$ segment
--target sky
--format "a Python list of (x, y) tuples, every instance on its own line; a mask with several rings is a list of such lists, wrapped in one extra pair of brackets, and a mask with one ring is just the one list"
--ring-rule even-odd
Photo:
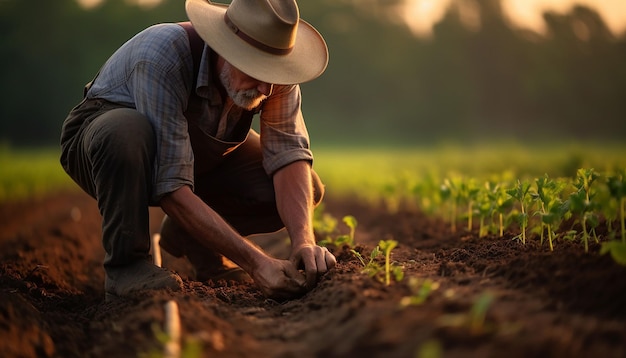
[[(553, 11), (559, 13), (567, 13), (576, 3), (593, 8), (598, 11), (610, 29), (616, 34), (626, 33), (626, 0), (501, 0), (504, 13), (513, 25), (522, 28), (530, 29), (540, 33), (545, 32), (545, 24), (542, 17), (544, 11)], [(399, 9), (400, 15), (412, 31), (419, 36), (428, 36), (432, 30), (432, 26), (441, 19), (452, 0), (405, 0), (405, 5)], [(462, 15), (470, 27), (478, 21), (470, 6), (462, 10)], [(127, 0), (131, 2), (148, 6), (156, 4), (162, 0)], [(104, 0), (76, 0), (87, 7), (96, 5)]]

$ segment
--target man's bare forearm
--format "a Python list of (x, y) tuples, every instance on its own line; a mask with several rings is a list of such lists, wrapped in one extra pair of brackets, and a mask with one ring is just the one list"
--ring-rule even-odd
[(267, 257), (263, 252), (239, 235), (229, 224), (192, 192), (190, 188), (185, 186), (165, 196), (160, 203), (163, 210), (168, 215), (194, 238), (209, 248), (215, 250), (233, 261), (248, 273), (260, 266)]
[(277, 209), (287, 229), (292, 241), (292, 247), (304, 245), (315, 245), (312, 224), (313, 202), (313, 194), (310, 164), (305, 161), (297, 161), (279, 170), (274, 176), (274, 184), (276, 193)]

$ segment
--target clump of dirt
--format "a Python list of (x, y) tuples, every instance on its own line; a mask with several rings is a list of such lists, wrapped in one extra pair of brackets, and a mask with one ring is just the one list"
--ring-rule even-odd
[[(587, 254), (579, 242), (557, 241), (554, 253), (534, 239), (523, 245), (512, 236), (479, 238), (468, 232), (451, 233), (447, 224), (410, 209), (391, 213), (383, 208), (353, 201), (329, 198), (325, 210), (338, 217), (349, 214), (359, 219), (356, 249), (366, 257), (381, 239), (393, 238), (401, 244), (392, 252), (392, 259), (404, 268), (405, 278), (388, 286), (362, 272), (362, 265), (347, 247), (335, 248), (338, 266), (322, 278), (318, 286), (300, 299), (282, 302), (265, 299), (255, 285), (218, 282), (196, 282), (189, 279), (189, 262), (164, 254), (164, 265), (182, 274), (186, 288), (180, 293), (163, 292), (139, 295), (120, 302), (104, 303), (100, 218), (95, 201), (81, 193), (71, 192), (28, 201), (0, 204), (0, 349), (6, 357), (66, 357), (135, 356), (163, 351), (159, 338), (163, 328), (165, 302), (173, 298), (179, 305), (185, 348), (199, 347), (202, 357), (349, 357), (414, 357), (424, 353), (444, 357), (478, 357), (506, 355), (510, 357), (625, 357), (626, 349), (626, 268), (599, 254), (599, 244), (592, 244)], [(279, 255), (284, 254), (285, 234), (261, 237), (258, 242)], [(423, 303), (405, 306), (403, 298), (420, 294), (428, 282), (434, 283)], [(151, 209), (152, 230), (156, 233), (163, 212)]]

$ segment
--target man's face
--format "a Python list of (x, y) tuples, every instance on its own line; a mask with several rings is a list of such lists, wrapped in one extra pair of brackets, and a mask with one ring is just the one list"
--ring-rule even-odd
[(220, 75), (220, 79), (229, 96), (236, 105), (247, 110), (251, 110), (259, 106), (272, 92), (272, 85), (255, 79), (242, 72), (226, 61), (225, 60)]

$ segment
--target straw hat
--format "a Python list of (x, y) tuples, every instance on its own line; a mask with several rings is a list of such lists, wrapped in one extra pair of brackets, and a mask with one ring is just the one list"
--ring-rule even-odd
[(186, 12), (195, 29), (204, 41), (223, 58), (241, 71), (258, 80), (273, 84), (293, 84), (302, 83), (314, 79), (323, 73), (328, 63), (328, 51), (323, 37), (309, 24), (299, 18), (299, 11), (295, 0), (232, 0), (231, 5), (213, 3), (208, 0), (186, 0)]

